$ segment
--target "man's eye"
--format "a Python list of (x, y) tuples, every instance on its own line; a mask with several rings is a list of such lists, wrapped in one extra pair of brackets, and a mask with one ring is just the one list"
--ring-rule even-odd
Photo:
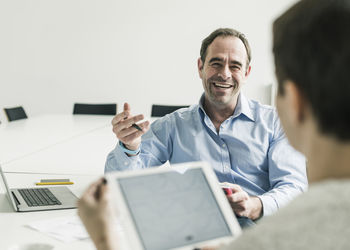
[(213, 63), (212, 66), (215, 67), (221, 67), (221, 64), (217, 63)]
[(240, 67), (235, 65), (234, 66), (230, 66), (231, 70), (240, 70)]

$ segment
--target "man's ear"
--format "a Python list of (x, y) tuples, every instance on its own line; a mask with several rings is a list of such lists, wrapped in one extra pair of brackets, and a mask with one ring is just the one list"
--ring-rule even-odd
[(204, 66), (203, 62), (202, 62), (201, 58), (198, 58), (197, 63), (198, 70), (199, 76), (202, 80), (202, 70)]
[(285, 95), (289, 105), (289, 109), (288, 110), (293, 118), (296, 122), (303, 122), (305, 118), (306, 110), (306, 103), (303, 94), (293, 81), (289, 80), (287, 80), (284, 84), (284, 95)]
[(251, 70), (251, 65), (249, 65), (246, 71), (245, 75), (246, 79), (249, 75)]

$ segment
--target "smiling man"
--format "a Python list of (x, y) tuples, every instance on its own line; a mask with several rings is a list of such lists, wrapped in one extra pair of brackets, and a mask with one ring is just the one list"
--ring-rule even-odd
[[(231, 188), (232, 194), (227, 197), (234, 211), (239, 217), (240, 224), (244, 227), (254, 224), (254, 220), (273, 213), (307, 188), (307, 180), (305, 166), (305, 158), (290, 146), (282, 129), (275, 109), (246, 98), (240, 91), (251, 70), (250, 62), (251, 54), (249, 43), (243, 34), (233, 29), (217, 29), (203, 40), (198, 61), (198, 71), (205, 91), (198, 104), (175, 112), (157, 120), (150, 127), (148, 121), (142, 123), (143, 115), (132, 116), (128, 104), (124, 104), (124, 111), (116, 115), (112, 120), (113, 130), (119, 140), (119, 144), (108, 156), (105, 168), (105, 172), (146, 168), (160, 165), (168, 161), (172, 163), (179, 163), (191, 161), (208, 161), (213, 168), (220, 182)], [(142, 130), (135, 128), (134, 123), (138, 123)]]
[[(216, 36), (212, 42), (211, 39), (204, 40), (201, 52), (201, 58), (198, 59), (198, 64), (199, 74), (202, 81), (205, 92), (204, 109), (208, 114), (216, 129), (219, 133), (220, 126), (226, 119), (232, 115), (235, 109), (242, 84), (249, 75), (251, 68), (249, 65), (250, 57), (250, 52), (246, 51), (247, 42), (243, 43), (239, 36), (240, 34), (233, 31), (237, 36)], [(217, 34), (225, 30), (216, 30)]]

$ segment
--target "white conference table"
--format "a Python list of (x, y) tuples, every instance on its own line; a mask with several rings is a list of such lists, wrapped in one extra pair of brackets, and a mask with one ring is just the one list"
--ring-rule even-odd
[[(15, 212), (5, 196), (4, 190), (0, 190), (0, 250), (9, 250), (19, 245), (22, 246), (36, 243), (43, 244), (48, 244), (54, 247), (53, 250), (86, 250), (95, 249), (90, 239), (80, 240), (74, 241), (70, 243), (66, 243), (56, 239), (43, 233), (30, 228), (27, 225), (34, 222), (61, 217), (69, 217), (77, 214), (77, 209), (56, 210), (32, 212)], [(73, 185), (67, 185), (79, 198), (89, 184), (98, 178), (97, 176), (53, 175), (27, 174), (5, 174), (10, 187), (10, 188), (23, 187), (31, 187), (35, 186), (34, 183), (44, 178), (68, 178), (75, 182)]]
[(21, 172), (60, 174), (102, 175), (104, 171), (104, 167), (107, 155), (114, 148), (117, 143), (117, 139), (112, 132), (111, 126), (100, 128), (80, 136), (76, 136), (63, 142), (52, 145), (41, 150), (22, 157), (21, 158), (2, 165), (3, 169), (7, 172)]
[[(7, 177), (10, 188), (21, 187), (31, 187), (41, 179), (58, 178), (69, 178), (75, 183), (69, 186), (78, 197), (92, 181), (103, 175), (104, 165), (107, 154), (115, 147), (117, 140), (113, 133), (111, 124), (112, 116), (87, 115), (53, 115), (43, 115), (0, 125), (0, 164)], [(5, 196), (4, 192), (0, 190), (0, 249), (6, 250), (19, 244), (46, 243), (54, 246), (54, 250), (61, 249), (67, 250), (74, 249), (94, 249), (92, 242), (88, 239), (67, 244), (42, 233), (26, 227), (28, 223), (54, 218), (75, 215), (76, 209), (44, 211), (20, 213), (13, 210)]]
[(36, 116), (21, 120), (14, 121), (4, 124), (0, 124), (0, 163), (3, 165), (32, 154), (47, 148), (80, 136), (111, 125), (112, 116), (88, 115), (54, 114), (52, 115), (44, 115)]
[[(0, 164), (7, 177), (10, 188), (21, 187), (31, 187), (41, 179), (58, 178), (70, 178), (75, 184), (68, 186), (79, 197), (89, 184), (103, 175), (104, 166), (108, 153), (117, 145), (117, 140), (112, 131), (111, 120), (113, 116), (71, 115), (43, 115), (0, 125)], [(90, 239), (77, 241), (67, 244), (25, 226), (29, 223), (59, 217), (70, 216), (76, 214), (76, 209), (18, 213), (13, 210), (5, 196), (4, 192), (0, 190), (0, 249), (9, 250), (17, 244), (23, 245), (35, 243), (48, 244), (54, 246), (54, 250), (84, 250), (95, 249)]]
[[(13, 127), (8, 126), (0, 131), (0, 152), (6, 152), (0, 154), (0, 158), (4, 155), (8, 156), (12, 155), (12, 160), (5, 161), (0, 159), (0, 163), (5, 172), (63, 174), (100, 175), (104, 173), (104, 167), (108, 153), (114, 149), (118, 142), (117, 138), (112, 131), (111, 116), (85, 115), (44, 115), (46, 116), (37, 117), (34, 122), (28, 120), (28, 124), (24, 122)], [(7, 140), (12, 141), (9, 148), (4, 146), (7, 142), (2, 141), (2, 133), (8, 130), (13, 132), (12, 134), (7, 135)], [(51, 130), (45, 130), (45, 125), (51, 123)], [(42, 129), (38, 127), (33, 128), (35, 123), (39, 123)], [(49, 134), (55, 131), (61, 136)], [(21, 132), (22, 127), (26, 128), (26, 132)], [(151, 117), (150, 122), (157, 120)], [(56, 121), (61, 120), (62, 126)], [(20, 139), (24, 135), (26, 139)], [(19, 134), (14, 133), (19, 130)], [(44, 136), (50, 137), (45, 139)], [(67, 135), (63, 134), (67, 131)], [(32, 127), (32, 132), (29, 131)], [(14, 158), (15, 154), (18, 157)]]
[(108, 153), (115, 147), (117, 140), (112, 131), (111, 120), (112, 116), (84, 115), (45, 115), (29, 119), (20, 121), (20, 123), (8, 124), (0, 129), (0, 162), (5, 172), (20, 172), (62, 174), (80, 174), (84, 175), (99, 174), (103, 174), (104, 164)]

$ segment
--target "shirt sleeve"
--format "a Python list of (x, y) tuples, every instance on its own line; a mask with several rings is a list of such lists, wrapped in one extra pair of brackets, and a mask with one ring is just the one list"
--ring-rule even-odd
[(263, 215), (267, 216), (272, 214), (285, 205), (298, 195), (305, 191), (306, 191), (308, 184), (306, 172), (306, 161), (304, 156), (290, 145), (285, 135), (278, 118), (276, 116), (275, 123), (274, 135), (270, 144), (268, 155), (269, 173), (270, 191), (258, 197), (261, 199), (263, 206)]
[(159, 119), (152, 123), (150, 129), (147, 133), (142, 136), (142, 141), (140, 147), (140, 153), (135, 156), (129, 156), (121, 150), (120, 146), (118, 145), (108, 154), (105, 166), (105, 173), (113, 171), (120, 171), (140, 169), (155, 166), (159, 166), (165, 163), (169, 158), (171, 154), (172, 150), (172, 145), (171, 141), (172, 135), (172, 127), (171, 116), (166, 116)]

